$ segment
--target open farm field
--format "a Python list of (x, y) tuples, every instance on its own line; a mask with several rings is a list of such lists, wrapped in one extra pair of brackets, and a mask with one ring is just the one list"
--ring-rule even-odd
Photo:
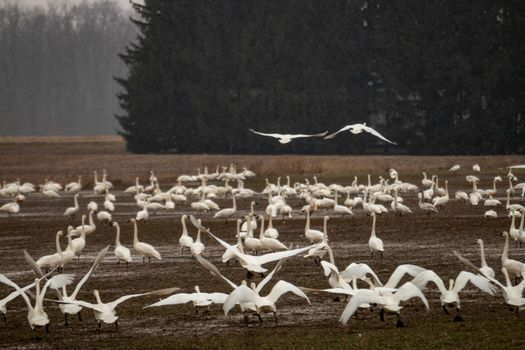
[[(505, 208), (506, 166), (525, 163), (524, 156), (458, 157), (370, 156), (258, 156), (221, 155), (139, 155), (126, 153), (123, 141), (117, 137), (56, 138), (4, 138), (0, 139), (0, 180), (43, 183), (46, 178), (64, 185), (82, 174), (83, 188), (79, 196), (80, 213), (87, 214), (86, 205), (93, 200), (102, 208), (104, 196), (93, 192), (93, 169), (100, 176), (104, 168), (115, 187), (111, 192), (117, 197), (112, 219), (120, 224), (122, 244), (131, 249), (133, 262), (118, 264), (114, 255), (115, 229), (95, 219), (96, 231), (86, 237), (87, 244), (81, 255), (64, 268), (64, 273), (75, 273), (75, 284), (90, 267), (98, 251), (110, 244), (110, 251), (76, 298), (94, 303), (93, 289), (98, 289), (103, 302), (125, 295), (178, 286), (181, 292), (191, 293), (197, 284), (203, 292), (232, 292), (228, 285), (208, 272), (186, 251), (182, 253), (178, 243), (182, 231), (181, 215), (195, 213), (189, 205), (197, 197), (176, 205), (174, 210), (150, 211), (148, 220), (138, 225), (140, 239), (156, 247), (163, 259), (144, 263), (133, 249), (133, 226), (129, 221), (139, 210), (132, 195), (123, 192), (139, 178), (146, 185), (150, 170), (154, 170), (162, 191), (170, 190), (180, 174), (196, 174), (197, 168), (236, 165), (239, 172), (244, 166), (257, 173), (244, 184), (257, 193), (251, 198), (238, 198), (235, 219), (248, 214), (251, 200), (256, 200), (255, 213), (264, 214), (269, 197), (262, 193), (266, 177), (274, 184), (280, 175), (283, 186), (291, 176), (291, 183), (309, 181), (314, 184), (313, 176), (327, 185), (335, 182), (348, 187), (357, 175), (359, 184), (367, 185), (367, 174), (371, 174), (372, 183), (377, 184), (379, 175), (389, 180), (389, 168), (397, 169), (401, 180), (421, 186), (421, 172), (439, 175), (441, 187), (447, 179), (451, 200), (438, 214), (428, 215), (419, 208), (416, 192), (400, 193), (412, 214), (401, 217), (390, 211), (377, 217), (377, 234), (384, 242), (384, 256), (371, 256), (368, 244), (373, 218), (360, 206), (353, 209), (354, 215), (341, 217), (330, 210), (317, 210), (312, 215), (311, 226), (321, 230), (324, 216), (329, 214), (328, 237), (337, 267), (342, 270), (352, 262), (368, 263), (384, 283), (399, 264), (414, 264), (435, 271), (446, 283), (467, 267), (451, 253), (456, 249), (479, 266), (479, 238), (483, 238), (488, 265), (496, 271), (496, 278), (502, 282), (501, 262), (504, 240), (500, 233), (509, 229), (511, 221)], [(525, 340), (521, 335), (525, 327), (525, 316), (510, 311), (499, 289), (493, 297), (468, 284), (460, 294), (462, 322), (453, 322), (455, 308), (447, 316), (441, 308), (438, 289), (430, 283), (424, 291), (430, 307), (427, 312), (419, 299), (410, 299), (401, 312), (404, 328), (396, 328), (396, 315), (385, 314), (385, 321), (380, 320), (377, 310), (362, 309), (343, 326), (338, 320), (347, 302), (327, 293), (307, 292), (311, 304), (292, 294), (285, 294), (277, 303), (277, 324), (271, 314), (262, 314), (262, 322), (251, 316), (246, 323), (237, 307), (225, 317), (221, 304), (196, 312), (191, 304), (142, 309), (159, 299), (158, 295), (133, 298), (117, 308), (118, 326), (103, 324), (99, 333), (91, 310), (81, 310), (82, 322), (71, 316), (67, 327), (58, 306), (49, 301), (43, 301), (50, 320), (50, 333), (37, 329), (40, 340), (34, 340), (27, 319), (27, 308), (20, 297), (7, 305), (6, 322), (0, 321), (0, 342), (2, 349), (143, 349), (166, 348), (195, 349), (311, 349), (342, 348), (379, 349), (392, 348), (415, 349), (524, 349)], [(80, 214), (73, 219), (63, 216), (64, 209), (73, 205), (73, 195), (62, 192), (53, 201), (39, 192), (28, 194), (20, 206), (20, 213), (10, 216), (0, 211), (0, 272), (22, 286), (32, 283), (34, 276), (24, 259), (24, 248), (35, 258), (55, 252), (55, 234), (69, 225), (80, 225)], [(321, 289), (330, 287), (320, 265), (300, 254), (287, 260), (261, 294), (267, 295), (276, 281), (284, 280), (301, 287)], [(454, 193), (459, 190), (470, 192), (472, 187), (464, 180), (476, 162), (481, 166), (478, 188), (491, 189), (494, 175), (503, 177), (495, 196), (503, 205), (494, 208), (498, 218), (485, 218), (483, 201), (477, 206), (454, 199)], [(305, 217), (299, 210), (306, 204), (305, 199), (291, 196), (286, 201), (293, 209), (292, 218), (278, 216), (272, 220), (283, 244), (304, 247), (310, 244), (304, 237)], [(203, 232), (204, 257), (218, 267), (222, 274), (239, 285), (247, 276), (244, 267), (220, 261), (225, 249)], [(213, 212), (197, 215), (205, 226), (230, 244), (235, 243), (236, 221), (213, 219)], [(511, 240), (509, 257), (525, 263), (525, 247), (517, 247)], [(232, 207), (231, 195), (213, 199), (222, 208)], [(457, 162), (463, 168), (455, 175), (448, 173), (448, 168)], [(525, 205), (525, 200), (517, 190), (511, 202)], [(13, 290), (0, 284), (0, 299)], [(525, 181), (525, 170), (515, 170), (519, 182)], [(197, 230), (188, 222), (188, 231), (194, 238)], [(0, 197), (0, 206), (8, 202), (8, 198)], [(364, 282), (358, 281), (359, 288), (368, 288)], [(198, 187), (200, 183), (189, 183), (186, 187)], [(47, 299), (55, 299), (54, 293), (47, 293)], [(63, 248), (68, 244), (63, 236), (61, 243)], [(257, 274), (252, 280), (259, 282), (262, 278)], [(210, 181), (221, 187), (224, 182)], [(271, 270), (275, 263), (264, 266)]]

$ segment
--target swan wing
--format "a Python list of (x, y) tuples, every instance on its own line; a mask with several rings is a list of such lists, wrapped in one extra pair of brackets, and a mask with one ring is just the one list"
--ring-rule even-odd
[(318, 289), (314, 289), (301, 287), (301, 290), (305, 292), (321, 292), (333, 294), (341, 294), (353, 296), (356, 292), (357, 291), (352, 289), (338, 288)]
[(321, 261), (321, 265), (323, 269), (324, 273), (324, 274), (327, 278), (331, 273), (339, 274), (338, 268), (334, 265), (326, 261)]
[(99, 312), (103, 312), (103, 306), (98, 304), (94, 304), (80, 300), (66, 301), (50, 300), (52, 301), (61, 304), (73, 304), (81, 306), (87, 308), (92, 309)]
[(223, 309), (226, 316), (232, 308), (239, 303), (255, 302), (257, 295), (252, 289), (244, 285), (241, 285), (234, 290), (234, 291), (230, 293), (224, 302)]
[(283, 137), (284, 136), (288, 136), (286, 135), (274, 133), (270, 134), (268, 133), (264, 133), (256, 131), (255, 130), (250, 128), (249, 130), (253, 133), (258, 134), (263, 136), (272, 137), (279, 139)]
[[(8, 303), (13, 300), (20, 295), (20, 292), (17, 290), (8, 295), (8, 296), (1, 300), (0, 299), (0, 304), (6, 305)], [(23, 292), (25, 292), (35, 286), (35, 283), (33, 283), (20, 289)]]
[(324, 137), (328, 132), (326, 131), (322, 133), (312, 134), (301, 134), (285, 135), (288, 136), (290, 138), (297, 138), (314, 137)]
[(200, 294), (204, 295), (205, 299), (212, 301), (215, 304), (224, 304), (229, 295), (224, 293), (220, 293), (216, 292), (218, 293), (202, 293)]
[(214, 265), (206, 259), (199, 254), (194, 256), (200, 264), (213, 275), (223, 280), (234, 289), (238, 286), (235, 284), (223, 275), (221, 273), (215, 265)]
[(495, 289), (486, 278), (466, 271), (461, 271), (457, 277), (454, 285), (454, 289), (457, 293), (464, 288), (469, 281), (478, 288), (483, 291), (491, 295), (494, 295)]
[(85, 283), (89, 278), (93, 272), (99, 265), (101, 261), (107, 253), (109, 249), (109, 245), (103, 249), (99, 252), (93, 263), (91, 268), (90, 269), (84, 276), (76, 286), (74, 292), (69, 296), (73, 299), (75, 299), (80, 290)]
[(194, 293), (179, 293), (170, 296), (146, 307), (144, 308), (153, 307), (168, 305), (185, 304), (194, 300), (196, 298), (195, 297)]
[(34, 309), (28, 297), (25, 293), (19, 286), (4, 275), (0, 273), (0, 283), (2, 283), (13, 288), (20, 294), (21, 294), (29, 309), (30, 310)]
[(502, 288), (503, 288), (507, 287), (505, 286), (497, 280), (490, 276), (486, 275), (476, 266), (466, 258), (456, 251), (452, 251), (455, 256), (462, 262), (468, 266), (472, 268), (487, 279)]
[(338, 134), (351, 128), (355, 126), (355, 124), (351, 124), (353, 125), (349, 125), (345, 126), (339, 130), (334, 133), (331, 134), (323, 138), (326, 139), (331, 139), (335, 137)]
[(181, 289), (176, 287), (174, 288), (170, 288), (158, 290), (150, 292), (135, 294), (134, 294), (123, 296), (108, 304), (112, 309), (116, 308), (119, 304), (124, 302), (132, 298), (149, 295), (163, 295), (170, 294), (176, 291), (180, 290)]
[(275, 303), (283, 294), (290, 292), (294, 294), (307, 300), (308, 304), (311, 304), (310, 300), (304, 292), (299, 288), (286, 281), (280, 280), (274, 286), (268, 296), (269, 299)]
[(310, 249), (318, 245), (311, 245), (313, 246), (309, 246), (292, 250), (270, 253), (264, 255), (258, 256), (250, 256), (250, 260), (252, 257), (254, 261), (260, 265), (263, 265), (270, 262), (286, 258), (288, 258), (301, 253)]
[(438, 288), (442, 293), (446, 292), (447, 290), (442, 280), (434, 271), (430, 270), (425, 270), (416, 276), (411, 282), (415, 285), (420, 289), (423, 290), (429, 282), (433, 282)]
[(378, 132), (369, 126), (363, 125), (362, 128), (365, 131), (383, 140), (392, 144), (397, 145), (397, 143), (391, 141), (386, 138)]
[(375, 273), (370, 266), (364, 263), (352, 263), (347, 266), (347, 268), (341, 273), (341, 277), (348, 283), (350, 283), (354, 277), (361, 279), (365, 277), (368, 274), (372, 275), (375, 281), (379, 286), (383, 285)]
[(260, 293), (261, 291), (268, 282), (272, 279), (275, 274), (275, 273), (279, 271), (286, 260), (286, 258), (280, 260), (279, 261), (273, 270), (257, 285), (256, 289), (256, 293)]
[(380, 304), (384, 302), (383, 297), (374, 292), (370, 290), (358, 290), (346, 306), (339, 320), (342, 324), (346, 324), (351, 316), (355, 313), (359, 306), (363, 304)]
[(396, 288), (399, 283), (406, 273), (413, 277), (417, 276), (420, 273), (426, 270), (426, 269), (416, 265), (407, 264), (403, 264), (398, 266), (394, 271), (385, 285), (385, 287)]
[(401, 301), (406, 301), (413, 298), (420, 298), (428, 311), (429, 308), (428, 302), (425, 296), (422, 292), (417, 286), (410, 282), (406, 282), (401, 286), (395, 294), (396, 298)]

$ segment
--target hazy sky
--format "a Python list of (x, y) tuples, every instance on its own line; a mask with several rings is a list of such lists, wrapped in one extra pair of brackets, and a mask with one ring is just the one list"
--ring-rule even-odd
[[(0, 0), (0, 4), (9, 3), (14, 3), (14, 2), (22, 4), (29, 6), (44, 6), (48, 3), (79, 3), (83, 1), (92, 2), (99, 1), (101, 0)], [(129, 0), (112, 0), (120, 3), (123, 7), (124, 8), (130, 8)]]

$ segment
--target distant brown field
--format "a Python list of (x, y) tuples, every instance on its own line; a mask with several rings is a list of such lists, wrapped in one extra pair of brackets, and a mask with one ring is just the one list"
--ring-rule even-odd
[(461, 172), (467, 174), (473, 164), (479, 163), (483, 169), (488, 169), (492, 172), (499, 168), (500, 174), (506, 166), (518, 163), (525, 163), (525, 156), (511, 155), (497, 156), (412, 156), (352, 155), (348, 156), (290, 155), (223, 155), (133, 154), (126, 151), (123, 139), (118, 136), (83, 136), (81, 137), (0, 137), (0, 179), (11, 180), (20, 176), (23, 181), (41, 181), (43, 176), (59, 181), (67, 181), (79, 174), (84, 175), (86, 183), (92, 180), (92, 170), (106, 169), (117, 186), (131, 184), (136, 176), (146, 176), (151, 168), (155, 170), (160, 182), (173, 183), (179, 174), (188, 173), (195, 174), (198, 167), (208, 166), (210, 172), (215, 171), (215, 167), (235, 163), (240, 170), (245, 166), (257, 173), (260, 177), (270, 177), (290, 175), (302, 180), (306, 176), (317, 174), (325, 178), (350, 178), (355, 175), (363, 176), (370, 172), (374, 174), (386, 174), (389, 168), (394, 168), (399, 171), (401, 178), (420, 176), (420, 171), (425, 170), (444, 175), (450, 166), (460, 163), (465, 169)]

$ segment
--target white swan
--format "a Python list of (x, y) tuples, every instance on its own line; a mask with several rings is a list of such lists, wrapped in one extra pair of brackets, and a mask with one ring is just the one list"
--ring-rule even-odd
[(318, 243), (322, 241), (324, 235), (322, 231), (311, 229), (310, 226), (310, 211), (308, 208), (306, 211), (306, 216), (305, 235), (306, 239), (311, 243)]
[(429, 282), (433, 282), (438, 288), (440, 292), (440, 301), (443, 309), (448, 315), (449, 313), (446, 307), (456, 307), (456, 315), (454, 318), (454, 322), (463, 321), (462, 317), (460, 315), (460, 302), (459, 293), (466, 285), (469, 282), (481, 290), (491, 295), (494, 295), (495, 289), (486, 278), (474, 274), (466, 271), (461, 271), (455, 279), (449, 279), (449, 288), (447, 289), (441, 278), (432, 270), (426, 270), (418, 275), (412, 282), (422, 291)]
[(438, 211), (433, 204), (429, 203), (423, 202), (423, 194), (421, 191), (421, 196), (419, 196), (419, 205), (420, 209), (424, 210), (427, 214), (428, 215), (430, 215), (430, 212), (433, 212), (438, 213)]
[[(196, 240), (191, 244), (190, 249), (192, 256), (199, 255), (201, 255), (205, 248), (204, 244), (201, 241), (201, 231), (202, 230), (198, 229)], [(198, 220), (200, 226), (201, 223), (201, 219)]]
[(170, 296), (155, 303), (145, 307), (145, 308), (172, 305), (185, 304), (191, 302), (196, 311), (198, 307), (205, 307), (208, 309), (215, 304), (223, 304), (226, 300), (228, 298), (228, 294), (222, 293), (204, 293), (200, 291), (199, 286), (195, 286), (195, 293), (178, 293)]
[(341, 214), (342, 218), (343, 217), (346, 215), (354, 215), (351, 209), (343, 205), (339, 205), (338, 202), (338, 193), (336, 190), (335, 195), (335, 199), (333, 207), (334, 212), (337, 214)]
[(397, 145), (396, 143), (389, 140), (383, 136), (378, 132), (372, 128), (366, 125), (366, 123), (356, 123), (358, 124), (347, 125), (342, 128), (336, 132), (325, 137), (323, 138), (326, 139), (331, 139), (335, 137), (338, 133), (348, 130), (350, 130), (351, 133), (355, 134), (359, 134), (363, 132), (366, 132), (371, 134), (383, 140), (392, 144)]
[(488, 266), (486, 262), (484, 248), (484, 244), (482, 239), (478, 239), (476, 244), (479, 244), (480, 248), (481, 266), (479, 269), (484, 276), (489, 276), (493, 279), (495, 277), (495, 273), (493, 269), (489, 266)]
[(297, 138), (318, 137), (324, 137), (327, 133), (327, 131), (323, 133), (315, 134), (285, 134), (271, 133), (273, 134), (263, 133), (259, 132), (252, 129), (249, 129), (251, 132), (264, 136), (276, 138), (282, 144), (286, 144)]
[(281, 296), (289, 292), (307, 300), (308, 304), (311, 304), (310, 300), (302, 290), (288, 282), (280, 280), (274, 286), (269, 294), (263, 298), (260, 294), (262, 288), (260, 285), (256, 287), (255, 283), (251, 283), (250, 288), (246, 285), (242, 284), (235, 289), (227, 298), (223, 305), (223, 309), (226, 316), (234, 306), (241, 303), (254, 303), (256, 308), (256, 314), (262, 323), (261, 313), (273, 313), (275, 322), (277, 323), (276, 308), (275, 304)]
[(265, 231), (264, 234), (265, 237), (270, 238), (278, 239), (279, 235), (279, 233), (277, 229), (273, 227), (273, 222), (272, 215), (269, 215), (269, 221), (268, 226)]
[(398, 201), (398, 190), (397, 186), (394, 190), (394, 201), (392, 201), (391, 206), (391, 207), (393, 211), (401, 216), (404, 214), (410, 214), (412, 213), (411, 209), (407, 206), (403, 204)]
[(276, 251), (287, 250), (287, 247), (281, 242), (277, 239), (275, 238), (270, 238), (265, 236), (264, 223), (264, 217), (265, 216), (261, 215), (261, 221), (260, 236), (259, 240), (263, 250)]
[(161, 261), (161, 256), (159, 252), (151, 245), (147, 243), (140, 242), (138, 238), (138, 232), (137, 221), (134, 219), (130, 219), (134, 226), (134, 237), (133, 246), (137, 253), (142, 256), (143, 263), (146, 257), (151, 263), (151, 257), (157, 258), (156, 259)]
[(383, 254), (384, 250), (383, 241), (379, 238), (376, 235), (376, 214), (372, 214), (373, 220), (371, 235), (368, 243), (370, 250), (371, 255), (372, 257), (374, 252), (380, 252), (381, 258), (383, 258)]
[(79, 194), (77, 192), (74, 196), (74, 205), (73, 207), (69, 207), (65, 210), (63, 215), (66, 216), (70, 216), (72, 219), (78, 213), (79, 209), (78, 198)]
[(233, 202), (233, 206), (234, 207), (230, 208), (223, 209), (215, 213), (214, 218), (225, 219), (226, 223), (230, 217), (231, 218), (237, 211), (236, 198), (236, 196), (234, 195), (232, 196)]
[(155, 291), (143, 293), (127, 295), (121, 297), (111, 302), (105, 303), (102, 302), (98, 290), (94, 289), (93, 293), (96, 299), (96, 303), (95, 304), (79, 300), (75, 300), (70, 302), (63, 302), (69, 304), (75, 304), (93, 310), (95, 318), (98, 324), (98, 330), (100, 333), (102, 322), (109, 324), (115, 323), (115, 326), (118, 330), (118, 322), (117, 324), (118, 317), (116, 313), (116, 308), (122, 303), (132, 298), (150, 295), (163, 295), (170, 294), (180, 289), (178, 288), (169, 288), (167, 289), (157, 290)]
[(81, 175), (78, 175), (78, 181), (76, 182), (72, 182), (68, 183), (65, 187), (65, 192), (72, 193), (76, 193), (80, 191), (82, 187), (81, 182)]
[(120, 227), (118, 223), (113, 221), (112, 226), (116, 228), (116, 232), (115, 245), (114, 253), (117, 258), (117, 264), (120, 264), (120, 261), (124, 261), (127, 264), (131, 262), (132, 262), (131, 254), (130, 249), (122, 245), (120, 241)]
[(244, 240), (244, 244), (247, 250), (251, 250), (256, 256), (259, 251), (263, 250), (263, 248), (260, 239), (254, 237), (254, 233), (251, 224), (252, 219), (250, 213), (249, 215), (245, 217), (246, 220), (248, 224), (248, 227), (245, 239)]
[(505, 239), (504, 249), (501, 258), (502, 266), (506, 268), (509, 273), (516, 278), (521, 277), (525, 278), (525, 264), (513, 259), (508, 259), (509, 243), (509, 234), (505, 230), (502, 234)]
[(184, 248), (187, 248), (190, 252), (191, 250), (191, 245), (194, 243), (193, 238), (188, 235), (186, 224), (187, 215), (182, 215), (181, 219), (182, 229), (181, 237), (179, 239), (179, 244), (181, 248), (181, 252), (183, 252)]
[(36, 292), (35, 293), (35, 305), (33, 306), (25, 292), (15, 283), (2, 274), (0, 274), (0, 282), (16, 289), (22, 296), (28, 308), (28, 323), (32, 330), (35, 330), (35, 327), (40, 326), (46, 328), (46, 332), (49, 332), (48, 326), (49, 324), (49, 318), (43, 307), (43, 301), (48, 287), (54, 289), (58, 289), (73, 282), (74, 275), (70, 274), (62, 274), (56, 275), (51, 278), (45, 283), (41, 291), (40, 288), (40, 279), (35, 279)]
[(461, 165), (457, 164), (453, 166), (449, 169), (449, 172), (455, 173), (455, 172), (459, 171), (461, 167), (459, 166)]
[(212, 237), (225, 248), (230, 250), (234, 253), (242, 267), (250, 272), (259, 273), (263, 273), (267, 272), (267, 269), (261, 266), (270, 262), (293, 256), (308, 250), (314, 246), (312, 246), (291, 250), (266, 254), (258, 256), (254, 256), (245, 254), (236, 247), (229, 244), (216, 236), (203, 226), (192, 216), (190, 216), (191, 221), (194, 226), (209, 234)]
[(396, 314), (397, 316), (396, 328), (405, 326), (401, 320), (400, 312), (403, 307), (399, 304), (403, 301), (406, 301), (413, 298), (420, 298), (428, 311), (429, 307), (428, 302), (419, 288), (410, 282), (407, 282), (395, 292), (378, 292), (374, 290), (367, 290), (361, 289), (357, 290), (345, 308), (339, 320), (342, 324), (346, 324), (350, 318), (362, 304), (377, 304), (381, 306), (381, 310), (380, 314), (381, 320), (384, 320), (384, 311)]

